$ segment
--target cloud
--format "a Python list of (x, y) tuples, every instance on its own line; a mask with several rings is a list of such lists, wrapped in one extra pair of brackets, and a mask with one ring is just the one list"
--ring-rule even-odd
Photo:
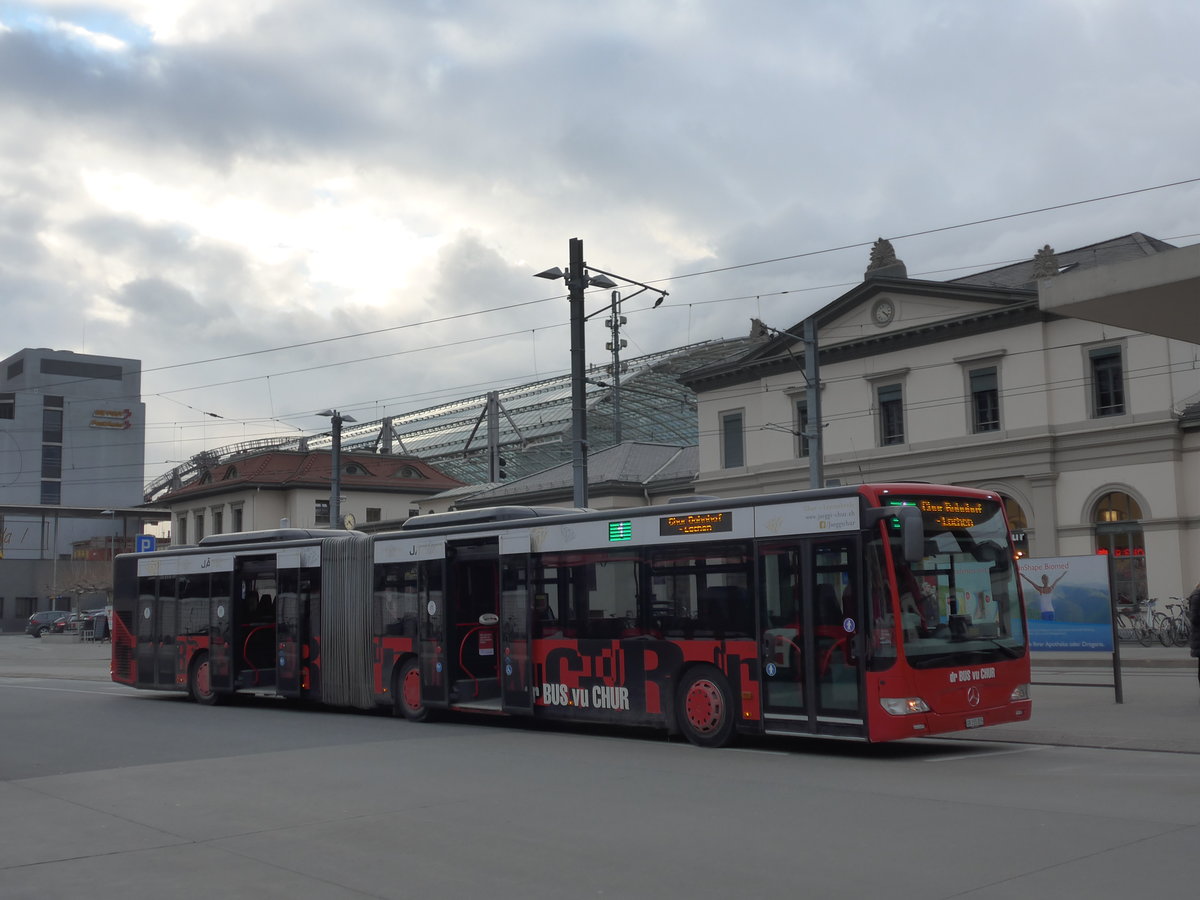
[[(873, 241), (1195, 177), (1197, 78), (1188, 62), (1200, 8), (1182, 0), (1145, 6), (1069, 0), (984, 4), (919, 0), (818, 4), (614, 1), (598, 16), (588, 4), (513, 2), (199, 0), (0, 3), (0, 304), (11, 346), (54, 346), (144, 359), (150, 417), (172, 439), (148, 454), (149, 476), (190, 450), (296, 427), (321, 428), (315, 410), (400, 411), (567, 369), (569, 344), (565, 290), (531, 273), (567, 263), (567, 240), (583, 238), (588, 263), (671, 291), (662, 308), (630, 301), (628, 338), (639, 353), (747, 331), (752, 315), (786, 328), (860, 279)], [(1198, 189), (1190, 186), (896, 241), (910, 273), (942, 278), (1028, 256), (1045, 242), (1064, 250), (1135, 230), (1191, 243)], [(590, 359), (603, 347), (602, 315), (587, 324)]]

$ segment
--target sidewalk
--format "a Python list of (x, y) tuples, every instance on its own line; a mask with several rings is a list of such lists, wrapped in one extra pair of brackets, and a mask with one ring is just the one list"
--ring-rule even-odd
[[(1168, 752), (1200, 753), (1200, 683), (1197, 678), (1197, 665), (1186, 649), (1121, 645), (1120, 651), (1123, 703), (1116, 703), (1112, 654), (1033, 654), (1033, 716), (1030, 721), (991, 726), (944, 737), (950, 739)], [(22, 634), (4, 634), (0, 636), (0, 678), (57, 678), (108, 681), (111, 643), (82, 642), (73, 636), (48, 636), (38, 640)]]

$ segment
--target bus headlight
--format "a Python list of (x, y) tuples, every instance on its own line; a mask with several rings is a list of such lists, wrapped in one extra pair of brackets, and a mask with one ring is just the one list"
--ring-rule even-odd
[(1029, 684), (1021, 684), (1014, 688), (1010, 696), (1010, 702), (1030, 700)]
[(891, 715), (900, 716), (931, 712), (929, 707), (920, 697), (912, 697), (908, 698), (880, 698), (880, 705)]

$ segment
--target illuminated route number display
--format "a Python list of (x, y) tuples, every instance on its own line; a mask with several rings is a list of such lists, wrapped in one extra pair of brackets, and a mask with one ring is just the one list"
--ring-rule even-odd
[(929, 499), (923, 498), (915, 500), (892, 500), (890, 505), (917, 506), (925, 520), (945, 529), (973, 528), (991, 516), (991, 511), (981, 502), (948, 498), (944, 499)]
[(733, 517), (731, 511), (666, 516), (659, 519), (659, 536), (701, 534), (733, 531)]

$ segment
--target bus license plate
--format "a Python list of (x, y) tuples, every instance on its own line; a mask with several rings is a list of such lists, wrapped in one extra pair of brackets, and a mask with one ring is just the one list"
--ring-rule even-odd
[(980, 716), (975, 717), (970, 717), (966, 719), (965, 726), (967, 728), (976, 728), (984, 725), (984, 717)]

